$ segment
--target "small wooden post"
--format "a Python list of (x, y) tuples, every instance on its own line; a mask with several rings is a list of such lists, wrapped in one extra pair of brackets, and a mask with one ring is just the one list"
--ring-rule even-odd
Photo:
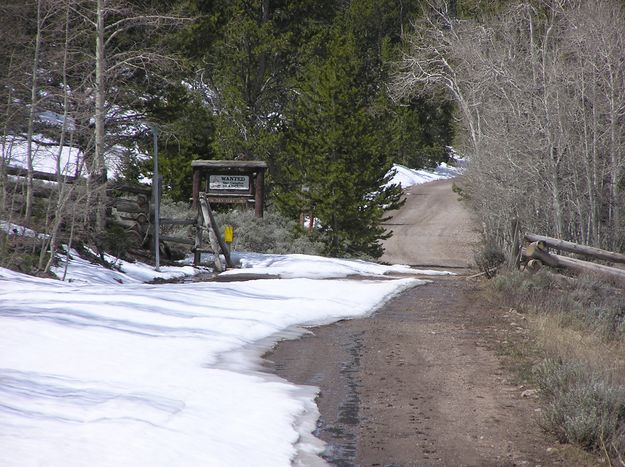
[[(204, 196), (201, 201), (201, 204), (204, 221), (204, 224), (213, 231), (215, 235), (215, 239), (219, 247), (218, 249), (213, 249), (216, 250), (221, 249), (226, 261), (227, 267), (232, 268), (234, 267), (228, 250), (222, 237), (218, 226), (215, 220), (210, 204)], [(220, 251), (214, 251), (215, 254), (218, 255)]]
[(199, 266), (201, 262), (201, 254), (202, 240), (203, 218), (201, 213), (198, 208), (196, 220), (196, 235), (194, 249), (195, 247), (194, 254), (194, 266)]
[(519, 220), (515, 218), (512, 222), (511, 227), (511, 234), (512, 242), (508, 263), (511, 268), (520, 269), (521, 253), (521, 244), (520, 225)]
[(201, 179), (201, 170), (197, 167), (193, 167), (192, 198), (192, 209), (199, 209), (199, 198)]
[(255, 179), (255, 215), (258, 219), (263, 217), (264, 187), (264, 169), (260, 169), (257, 173)]

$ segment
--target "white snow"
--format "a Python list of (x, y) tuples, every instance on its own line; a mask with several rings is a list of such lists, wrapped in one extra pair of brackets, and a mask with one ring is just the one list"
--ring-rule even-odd
[(65, 281), (73, 283), (90, 283), (111, 284), (134, 283), (142, 283), (157, 279), (170, 279), (196, 275), (200, 270), (190, 266), (179, 267), (161, 266), (158, 273), (154, 269), (142, 263), (133, 263), (119, 259), (107, 254), (103, 257), (114, 268), (106, 269), (83, 258), (73, 248), (70, 252), (70, 261), (65, 274), (65, 264), (68, 257), (64, 254), (59, 255), (60, 263), (50, 269), (59, 279), (65, 277)]
[(424, 270), (414, 269), (407, 265), (395, 265), (387, 266), (360, 260), (349, 260), (297, 254), (289, 255), (271, 255), (247, 253), (240, 257), (234, 252), (233, 259), (238, 261), (243, 269), (232, 269), (223, 273), (223, 275), (229, 275), (246, 274), (250, 272), (247, 268), (252, 268), (252, 272), (256, 274), (278, 275), (282, 278), (305, 277), (314, 279), (337, 278), (344, 278), (361, 275), (373, 277), (378, 277), (399, 274), (450, 275), (454, 274), (446, 271)]
[[(403, 289), (425, 283), (415, 279), (369, 280), (321, 279), (349, 274), (378, 275), (391, 270), (406, 271), (404, 267), (384, 267), (360, 261), (344, 261), (298, 255), (286, 256), (251, 255), (240, 258), (254, 272), (271, 268), (289, 279), (269, 279), (244, 282), (149, 285), (137, 282), (157, 275), (146, 265), (118, 263), (127, 274), (96, 268), (74, 256), (69, 271), (72, 283), (30, 277), (0, 268), (0, 466), (71, 466), (287, 466), (299, 460), (307, 465), (323, 463), (318, 456), (324, 444), (312, 436), (318, 412), (314, 402), (316, 388), (300, 387), (260, 371), (256, 364), (259, 354), (286, 333), (304, 332), (299, 328), (367, 315)], [(191, 268), (162, 274), (192, 274)]]
[(23, 226), (5, 221), (0, 220), (0, 230), (5, 232), (10, 235), (14, 235), (27, 237), (34, 238), (47, 238), (49, 235), (38, 233), (33, 230)]
[[(32, 143), (33, 170), (52, 174), (57, 172), (57, 160), (60, 166), (62, 174), (71, 176), (75, 175), (81, 155), (77, 149), (67, 146), (63, 146), (59, 151), (59, 146), (55, 142), (40, 135), (36, 135), (35, 139), (45, 144)], [(8, 165), (27, 168), (26, 158), (27, 150), (27, 142), (25, 138), (8, 136), (1, 145), (3, 161)]]
[(393, 169), (395, 173), (393, 177), (386, 185), (399, 184), (404, 188), (433, 181), (452, 178), (456, 177), (462, 173), (464, 169), (462, 160), (456, 160), (453, 166), (443, 162), (433, 170), (421, 169), (411, 169), (399, 164), (394, 164)]

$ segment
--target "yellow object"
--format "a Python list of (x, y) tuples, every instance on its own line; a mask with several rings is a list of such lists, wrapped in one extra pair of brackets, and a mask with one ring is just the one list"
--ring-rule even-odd
[(233, 242), (234, 234), (233, 226), (231, 225), (226, 225), (225, 228), (224, 234), (224, 238), (226, 243), (231, 243)]

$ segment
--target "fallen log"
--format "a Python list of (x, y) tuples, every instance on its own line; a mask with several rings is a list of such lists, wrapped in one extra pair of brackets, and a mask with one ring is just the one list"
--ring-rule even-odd
[(625, 281), (625, 270), (613, 267), (598, 264), (546, 252), (537, 248), (530, 249), (529, 246), (521, 251), (523, 255), (527, 260), (538, 260), (542, 263), (552, 267), (570, 270), (579, 273), (591, 273), (600, 274)]
[(576, 259), (553, 254), (552, 256), (556, 258), (561, 267), (572, 270), (579, 273), (585, 272), (588, 273), (595, 273), (602, 274), (625, 280), (625, 270), (617, 268)]
[(543, 242), (546, 246), (558, 250), (592, 257), (598, 259), (619, 263), (625, 263), (625, 255), (597, 248), (557, 239), (550, 237), (533, 234), (526, 234), (525, 239), (530, 242)]
[(158, 236), (162, 241), (189, 245), (194, 245), (195, 243), (193, 240), (177, 237), (162, 235)]
[(197, 220), (196, 218), (188, 219), (178, 219), (164, 218), (160, 218), (160, 224), (163, 225), (195, 225), (197, 224)]
[(526, 266), (528, 271), (533, 274), (537, 272), (541, 269), (542, 265), (541, 261), (536, 259), (531, 259), (527, 262), (527, 266)]
[(542, 242), (533, 242), (521, 251), (524, 257), (538, 260), (542, 263), (552, 267), (559, 267), (557, 260), (554, 256), (549, 254), (546, 250), (545, 244)]

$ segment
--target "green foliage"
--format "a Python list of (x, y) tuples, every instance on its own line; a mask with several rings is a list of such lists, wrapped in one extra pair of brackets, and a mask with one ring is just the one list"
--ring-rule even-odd
[(106, 252), (117, 258), (124, 258), (128, 252), (128, 250), (131, 246), (135, 246), (133, 240), (123, 227), (116, 224), (108, 225), (104, 233), (102, 241), (101, 249)]
[(494, 277), (497, 272), (497, 268), (503, 264), (505, 260), (505, 256), (502, 250), (493, 242), (487, 242), (483, 246), (483, 248), (474, 254), (474, 258), (476, 265), (480, 271), (484, 272), (487, 277)]
[(219, 35), (206, 52), (207, 72), (215, 95), (212, 103), (216, 112), (216, 128), (213, 146), (220, 159), (260, 159), (270, 162), (279, 142), (278, 133), (282, 124), (282, 110), (287, 98), (288, 88), (286, 81), (289, 76), (288, 70), (298, 55), (293, 48), (291, 28), (297, 23), (284, 16), (294, 13), (279, 2), (247, 2), (239, 0), (232, 2), (221, 2), (221, 10), (213, 9), (213, 19), (219, 30)]
[(354, 36), (339, 34), (335, 31), (329, 38), (325, 57), (313, 62), (303, 70), (297, 96), (290, 113), (292, 120), (287, 131), (287, 148), (280, 161), (279, 186), (276, 194), (280, 208), (290, 216), (297, 218), (301, 212), (311, 211), (321, 224), (321, 233), (329, 255), (356, 255), (364, 253), (376, 257), (381, 256), (382, 250), (378, 240), (385, 237), (384, 230), (380, 225), (385, 209), (399, 206), (400, 190), (397, 186), (385, 187), (387, 172), (391, 166), (389, 147), (380, 122), (388, 118), (385, 110), (377, 107), (362, 85), (364, 70), (356, 49)]
[(442, 162), (447, 162), (449, 158), (447, 148), (453, 137), (452, 121), (453, 105), (447, 101), (443, 101), (439, 103), (423, 98), (414, 98), (405, 105), (392, 108), (393, 113), (389, 132), (392, 138), (394, 162), (413, 168), (433, 167)]
[[(161, 165), (171, 198), (184, 201), (191, 185), (189, 163), (192, 158), (259, 159), (269, 163), (268, 191), (283, 213), (297, 220), (302, 211), (311, 209), (323, 227), (314, 233), (327, 244), (327, 254), (379, 256), (382, 251), (378, 241), (386, 235), (380, 224), (386, 208), (396, 207), (400, 197), (398, 187), (384, 188), (384, 177), (393, 161), (414, 167), (432, 166), (448, 157), (445, 148), (452, 138), (450, 105), (415, 100), (398, 107), (386, 97), (385, 84), (389, 71), (388, 62), (399, 58), (402, 34), (412, 17), (419, 13), (420, 2), (412, 0), (398, 4), (392, 0), (343, 3), (313, 0), (257, 2), (215, 0), (208, 2), (190, 0), (189, 4), (202, 19), (180, 32), (180, 43), (202, 78), (197, 87), (204, 92), (197, 108), (211, 109), (196, 118), (185, 117), (190, 109), (178, 111), (180, 128), (169, 127), (180, 150), (164, 148)], [(153, 109), (158, 119), (171, 122), (164, 107), (176, 106), (180, 98), (168, 91)], [(196, 122), (211, 122), (203, 133), (206, 139), (195, 145)], [(311, 189), (302, 196), (302, 185)]]
[[(215, 130), (215, 118), (198, 94), (181, 85), (165, 87), (146, 103), (146, 110), (151, 119), (158, 127), (159, 173), (163, 178), (164, 192), (172, 199), (178, 201), (186, 201), (191, 197), (192, 183), (192, 174), (191, 161), (197, 159), (213, 159), (214, 153), (212, 147)], [(153, 160), (151, 157), (140, 164), (141, 172), (144, 176), (152, 177), (153, 169)], [(153, 155), (152, 133), (148, 130), (144, 135), (142, 142), (146, 153)]]

